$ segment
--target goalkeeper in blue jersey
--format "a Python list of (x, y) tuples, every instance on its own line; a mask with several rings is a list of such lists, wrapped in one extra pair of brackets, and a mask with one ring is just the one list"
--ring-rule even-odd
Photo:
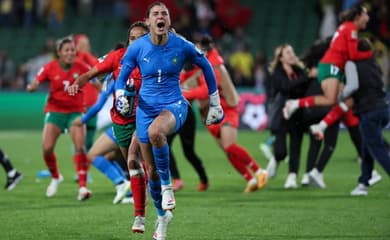
[(158, 219), (154, 239), (165, 239), (168, 223), (172, 217), (170, 210), (174, 209), (176, 204), (171, 184), (169, 165), (169, 149), (166, 136), (179, 130), (187, 117), (187, 102), (182, 95), (179, 83), (179, 75), (184, 63), (189, 62), (197, 65), (203, 70), (207, 83), (210, 100), (209, 112), (206, 120), (207, 124), (217, 123), (223, 119), (223, 111), (220, 104), (219, 94), (217, 90), (215, 76), (211, 65), (202, 53), (191, 43), (176, 34), (169, 31), (171, 23), (168, 9), (164, 3), (154, 1), (148, 8), (145, 20), (150, 29), (150, 33), (136, 40), (133, 44), (129, 46), (122, 60), (122, 67), (115, 86), (117, 99), (115, 106), (120, 113), (126, 114), (127, 99), (126, 84), (128, 77), (134, 68), (138, 66), (142, 75), (142, 83), (139, 95), (138, 106), (136, 110), (136, 127), (137, 137), (140, 142), (142, 156), (146, 161), (148, 172), (150, 193), (158, 213)]

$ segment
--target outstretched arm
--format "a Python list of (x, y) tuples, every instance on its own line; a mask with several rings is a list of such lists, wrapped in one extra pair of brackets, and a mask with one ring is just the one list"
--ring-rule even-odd
[(345, 85), (339, 97), (339, 101), (343, 101), (352, 95), (354, 91), (356, 91), (359, 87), (359, 81), (357, 72), (357, 68), (355, 63), (351, 61), (347, 61), (345, 67), (346, 84)]

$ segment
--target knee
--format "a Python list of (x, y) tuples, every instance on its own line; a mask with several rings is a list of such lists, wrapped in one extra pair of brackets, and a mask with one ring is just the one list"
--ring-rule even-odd
[(43, 155), (47, 156), (53, 154), (54, 150), (54, 145), (44, 144), (43, 147)]
[(96, 154), (88, 152), (90, 153), (87, 154), (87, 158), (90, 163), (94, 161), (93, 160), (98, 156)]
[(142, 169), (142, 168), (138, 162), (136, 160), (132, 159), (133, 160), (128, 160), (127, 164), (130, 171), (131, 170), (135, 170)]
[(157, 147), (161, 147), (165, 144), (166, 140), (166, 136), (160, 131), (159, 131), (155, 128), (150, 128), (149, 131), (149, 138), (150, 142), (152, 145)]

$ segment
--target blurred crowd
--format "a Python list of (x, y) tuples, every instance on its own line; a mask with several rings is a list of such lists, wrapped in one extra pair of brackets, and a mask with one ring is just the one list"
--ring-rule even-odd
[[(191, 41), (198, 39), (205, 34), (212, 35), (217, 42), (229, 47), (223, 50), (225, 60), (237, 86), (260, 87), (265, 75), (264, 71), (265, 57), (261, 52), (255, 57), (250, 51), (249, 41), (245, 35), (245, 28), (249, 22), (253, 13), (252, 9), (244, 6), (237, 0), (220, 1), (216, 0), (185, 0), (178, 3), (173, 0), (162, 1), (172, 10), (171, 15), (176, 17), (173, 21), (173, 26), (176, 31)], [(43, 26), (53, 31), (62, 27), (66, 22), (66, 11), (72, 11), (79, 16), (94, 16), (111, 15), (119, 19), (118, 24), (126, 24), (143, 19), (148, 4), (153, 1), (137, 0), (114, 0), (110, 1), (104, 0), (23, 0), (14, 1), (8, 0), (0, 0), (0, 27), (30, 29)], [(8, 54), (6, 49), (0, 49), (0, 89), (19, 90), (24, 89), (27, 83), (31, 82), (41, 66), (55, 56), (55, 39), (50, 38), (42, 45), (40, 53), (19, 66), (16, 65), (12, 57)], [(255, 84), (254, 76), (259, 81)]]
[[(256, 11), (244, 5), (238, 0), (165, 0), (164, 3), (172, 10), (173, 26), (176, 31), (191, 41), (198, 39), (205, 34), (212, 36), (221, 52), (234, 83), (238, 87), (252, 88), (258, 92), (263, 92), (267, 74), (266, 70), (267, 60), (263, 48), (254, 52), (250, 49), (254, 49), (250, 37), (246, 33), (246, 29)], [(127, 25), (131, 22), (143, 19), (147, 5), (154, 1), (148, 0), (29, 0), (0, 0), (0, 28), (17, 28), (29, 30), (39, 27), (44, 27), (51, 31), (61, 29), (66, 22), (67, 11), (71, 11), (74, 16), (106, 16), (118, 19), (118, 23)], [(321, 18), (321, 22), (318, 33), (318, 39), (325, 39), (333, 34), (338, 24), (337, 16), (339, 12), (357, 3), (364, 2), (369, 10), (370, 21), (365, 33), (374, 43), (378, 59), (383, 71), (385, 86), (388, 87), (389, 70), (390, 20), (388, 11), (389, 7), (388, 1), (382, 0), (346, 0), (342, 1), (330, 0), (318, 0), (318, 13)], [(21, 64), (17, 64), (7, 50), (0, 47), (0, 89), (15, 90), (22, 90), (33, 78), (43, 64), (55, 57), (55, 38), (48, 38), (41, 46), (35, 46), (41, 49), (37, 55)]]

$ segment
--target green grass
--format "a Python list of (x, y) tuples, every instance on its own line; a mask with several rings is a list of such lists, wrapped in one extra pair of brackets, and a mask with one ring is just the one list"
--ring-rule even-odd
[[(356, 153), (347, 134), (343, 132), (340, 136), (335, 154), (326, 168), (325, 177), (327, 188), (323, 190), (312, 188), (300, 188), (296, 190), (284, 190), (283, 185), (287, 172), (287, 164), (281, 164), (276, 178), (270, 180), (266, 188), (251, 194), (242, 194), (245, 183), (233, 169), (208, 133), (200, 130), (197, 136), (197, 149), (203, 160), (210, 179), (211, 188), (206, 192), (199, 193), (195, 190), (198, 182), (197, 176), (183, 156), (178, 139), (175, 142), (174, 148), (185, 185), (184, 189), (176, 194), (177, 208), (174, 212), (174, 218), (169, 227), (168, 239), (192, 240), (231, 239), (354, 239), (390, 239), (390, 184), (389, 179), (377, 164), (377, 168), (384, 178), (381, 183), (371, 188), (368, 197), (350, 197), (349, 192), (355, 185), (360, 171), (356, 159)], [(36, 181), (36, 173), (45, 166), (41, 156), (41, 131), (22, 132), (14, 131), (2, 131), (0, 135), (0, 147), (7, 152), (14, 165), (24, 173), (25, 179), (11, 192), (3, 190), (0, 194), (0, 239), (4, 240), (51, 239), (81, 239), (108, 240), (131, 239), (151, 239), (156, 215), (150, 200), (148, 206), (146, 234), (140, 235), (133, 235), (130, 230), (132, 222), (133, 205), (113, 205), (114, 189), (111, 183), (93, 168), (91, 171), (93, 182), (88, 185), (95, 195), (87, 202), (78, 202), (76, 198), (78, 186), (73, 180), (74, 172), (71, 156), (71, 147), (69, 137), (64, 135), (59, 139), (56, 149), (60, 169), (65, 179), (56, 198), (46, 199), (45, 192), (49, 179)], [(265, 166), (267, 162), (258, 150), (258, 143), (268, 136), (267, 132), (259, 133), (242, 131), (239, 136), (239, 142), (243, 145)], [(305, 140), (301, 164), (301, 176), (305, 163), (307, 140)], [(0, 179), (5, 179), (4, 171), (0, 171)]]

